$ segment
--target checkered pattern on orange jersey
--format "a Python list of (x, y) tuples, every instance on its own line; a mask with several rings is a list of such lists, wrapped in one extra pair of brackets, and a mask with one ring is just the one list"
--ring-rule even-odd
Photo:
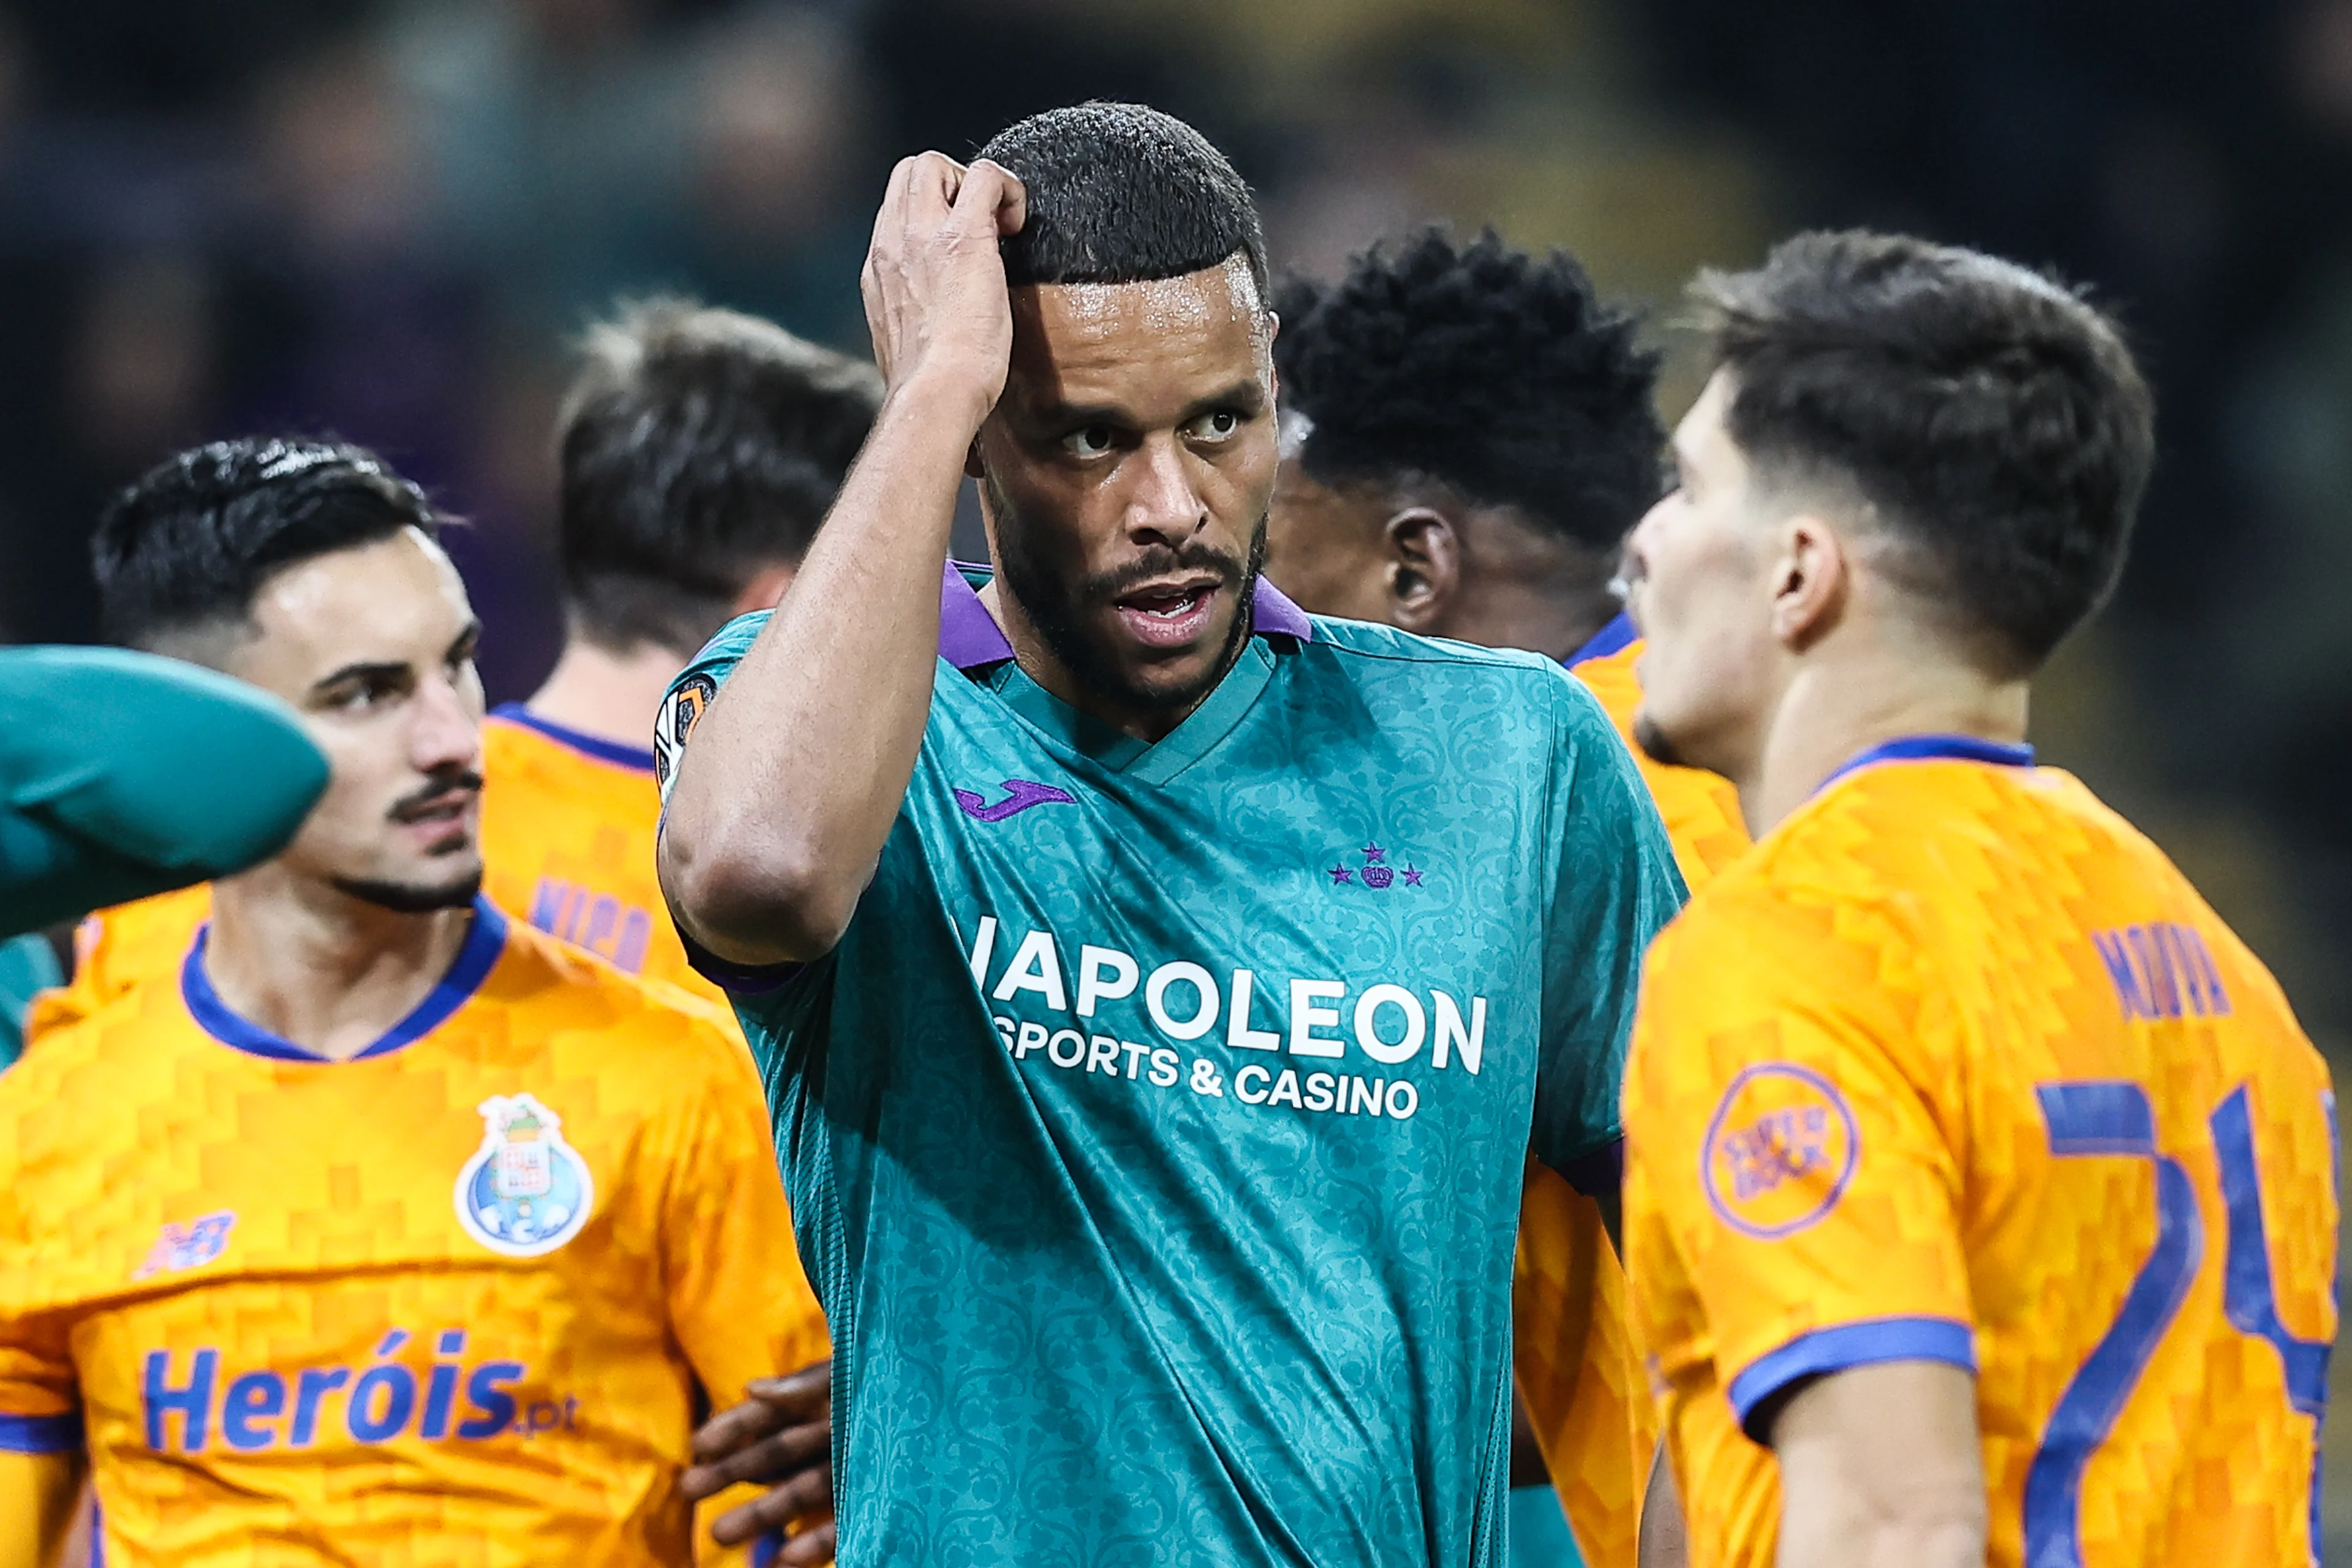
[(2312, 1562), (2316, 1432), (2336, 1319), (2333, 1108), (2326, 1072), (2269, 974), (2157, 848), (2063, 773), (2031, 767), (2023, 749), (1921, 737), (1842, 774), (1698, 896), (1651, 950), (1627, 1086), (1629, 1254), (1638, 1325), (1654, 1358), (1696, 1564), (1763, 1568), (1774, 1561), (1780, 1504), (1774, 1459), (1742, 1425), (1796, 1379), (1879, 1361), (1925, 1359), (1974, 1366), (1991, 1510), (1990, 1563), (2210, 1568)]
[(170, 973), (42, 1042), (0, 1081), (0, 1442), (23, 1450), (86, 1446), (93, 1460), (110, 1562), (173, 1564), (677, 1563), (688, 1557), (689, 1507), (676, 1489), (699, 1395), (732, 1404), (748, 1381), (823, 1355), (824, 1325), (796, 1258), (759, 1088), (745, 1053), (707, 1011), (680, 1011), (637, 983), (478, 904), (473, 936), (447, 982), (403, 1026), (355, 1060), (321, 1062), (226, 1014), (205, 982)]

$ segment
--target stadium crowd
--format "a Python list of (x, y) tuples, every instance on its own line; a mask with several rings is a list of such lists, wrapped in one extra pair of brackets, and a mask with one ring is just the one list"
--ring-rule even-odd
[[(2315, 1562), (2337, 1219), (2329, 1075), (2266, 968), (2150, 841), (2024, 742), (2032, 678), (2116, 586), (2156, 451), (2153, 398), (2123, 334), (2094, 300), (2035, 269), (1899, 234), (1809, 231), (1690, 284), (1705, 387), (1671, 437), (1657, 420), (1659, 361), (1574, 259), (1433, 228), (1399, 232), (1325, 278), (1276, 285), (1255, 198), (1211, 140), (1157, 110), (1101, 101), (1018, 119), (971, 158), (898, 161), (861, 245), (807, 253), (856, 279), (874, 361), (676, 297), (621, 307), (583, 340), (554, 429), (562, 650), (527, 701), (489, 706), (476, 659), (486, 630), (428, 489), (369, 448), (270, 429), (188, 447), (112, 495), (89, 543), (106, 651), (12, 654), (5, 867), (24, 1004), (22, 1057), (0, 1077), (0, 1563), (574, 1562), (2197, 1564)], [(18, 708), (63, 690), (104, 722), (21, 722)], [(951, 558), (969, 483), (985, 560)]]

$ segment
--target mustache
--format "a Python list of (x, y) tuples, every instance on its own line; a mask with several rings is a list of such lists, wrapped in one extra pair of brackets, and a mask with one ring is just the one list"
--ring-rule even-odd
[(1082, 597), (1100, 602), (1113, 600), (1153, 579), (1190, 570), (1214, 574), (1221, 588), (1237, 585), (1245, 574), (1246, 564), (1237, 556), (1198, 542), (1190, 542), (1181, 546), (1154, 545), (1134, 561), (1114, 570), (1090, 577), (1079, 587)]
[(446, 807), (448, 796), (456, 791), (479, 795), (484, 782), (481, 774), (470, 769), (460, 767), (436, 773), (428, 784), (394, 803), (386, 814), (392, 821), (405, 823), (415, 821), (432, 811)]

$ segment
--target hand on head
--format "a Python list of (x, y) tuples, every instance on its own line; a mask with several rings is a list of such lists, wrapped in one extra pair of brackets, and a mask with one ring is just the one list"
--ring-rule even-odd
[(963, 379), (982, 397), (982, 412), (993, 405), (1005, 383), (1012, 342), (1012, 319), (998, 239), (1019, 231), (1025, 218), (1025, 192), (1018, 178), (984, 158), (967, 167), (934, 151), (899, 162), (879, 210), (861, 282), (877, 364), (893, 391), (925, 374)]

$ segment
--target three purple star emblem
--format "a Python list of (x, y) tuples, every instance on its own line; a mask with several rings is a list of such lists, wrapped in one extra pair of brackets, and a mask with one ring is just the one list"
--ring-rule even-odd
[(1335, 866), (1326, 869), (1334, 886), (1358, 884), (1376, 891), (1389, 889), (1401, 879), (1406, 888), (1423, 887), (1426, 872), (1410, 864), (1399, 868), (1389, 863), (1389, 851), (1376, 842), (1367, 842), (1360, 851), (1364, 863), (1360, 867)]

